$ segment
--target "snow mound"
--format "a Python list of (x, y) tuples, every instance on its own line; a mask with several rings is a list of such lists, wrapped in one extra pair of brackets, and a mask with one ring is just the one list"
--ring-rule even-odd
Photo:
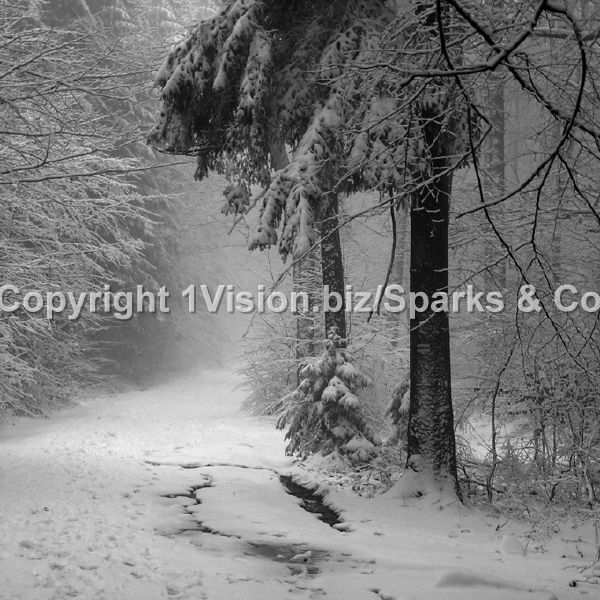
[(407, 470), (396, 484), (391, 488), (384, 495), (390, 498), (401, 500), (404, 502), (411, 499), (419, 499), (425, 503), (442, 507), (458, 503), (457, 495), (453, 483), (450, 479), (446, 479), (436, 480), (426, 473)]

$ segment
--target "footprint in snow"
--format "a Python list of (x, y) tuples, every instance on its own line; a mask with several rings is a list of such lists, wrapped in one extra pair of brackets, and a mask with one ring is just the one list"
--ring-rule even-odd
[(172, 582), (166, 585), (166, 589), (168, 596), (173, 597), (179, 596), (193, 588), (199, 587), (203, 585), (202, 577), (197, 577), (193, 579), (186, 581)]

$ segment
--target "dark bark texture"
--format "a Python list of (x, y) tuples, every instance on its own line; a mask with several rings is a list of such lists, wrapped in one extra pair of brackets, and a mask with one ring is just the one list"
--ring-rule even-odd
[[(418, 471), (430, 471), (438, 479), (451, 478), (456, 490), (460, 494), (456, 471), (456, 460), (451, 385), (449, 325), (448, 312), (434, 312), (430, 308), (411, 319), (410, 348), (410, 362), (411, 366), (410, 387), (411, 391), (408, 433), (408, 466)], [(443, 173), (448, 167), (447, 154), (442, 123), (433, 115), (423, 115), (423, 128), (430, 157), (428, 172), (423, 173), (423, 181), (429, 182), (413, 195), (411, 214), (411, 292), (424, 292), (430, 300), (434, 292), (448, 292), (448, 223), (452, 178), (452, 173)]]
[(330, 194), (328, 207), (321, 225), (321, 257), (323, 286), (328, 286), (331, 293), (335, 292), (341, 295), (342, 301), (341, 309), (336, 312), (325, 312), (325, 327), (327, 336), (332, 327), (336, 327), (338, 335), (345, 340), (347, 335), (344, 294), (345, 281), (343, 259), (339, 227), (338, 215), (339, 205), (337, 196)]

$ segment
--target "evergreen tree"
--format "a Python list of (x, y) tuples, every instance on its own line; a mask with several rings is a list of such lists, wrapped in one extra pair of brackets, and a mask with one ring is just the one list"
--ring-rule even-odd
[[(249, 190), (254, 185), (261, 185), (259, 222), (250, 240), (250, 248), (264, 248), (278, 244), (281, 255), (299, 258), (307, 254), (319, 239), (316, 224), (325, 217), (332, 195), (364, 189), (379, 191), (384, 199), (381, 206), (397, 204), (404, 196), (412, 198), (413, 222), (413, 287), (428, 294), (447, 289), (447, 221), (453, 169), (463, 160), (467, 116), (457, 84), (452, 78), (414, 77), (409, 74), (433, 70), (445, 60), (434, 31), (435, 3), (352, 0), (336, 0), (327, 3), (238, 0), (226, 2), (219, 15), (198, 25), (169, 55), (156, 80), (162, 89), (163, 109), (149, 137), (150, 142), (169, 152), (197, 154), (197, 176), (202, 178), (211, 168), (225, 172), (233, 180), (226, 201), (232, 212), (245, 214), (254, 203)], [(411, 396), (415, 403), (410, 416), (409, 465), (456, 484), (449, 363), (448, 322), (446, 313), (435, 313), (432, 324), (425, 317), (412, 323)], [(269, 140), (274, 122), (281, 138), (293, 149), (289, 164), (273, 171), (269, 153)], [(451, 53), (455, 55), (460, 47), (454, 44)]]
[(367, 460), (374, 452), (378, 440), (361, 413), (357, 391), (372, 384), (352, 363), (351, 355), (346, 347), (346, 341), (338, 335), (336, 327), (332, 327), (329, 332), (323, 353), (303, 367), (300, 372), (301, 382), (297, 389), (290, 394), (285, 403), (286, 407), (278, 422), (280, 428), (289, 427), (285, 438), (290, 440), (287, 449), (288, 454), (299, 454), (303, 456), (321, 451), (325, 455), (337, 450), (354, 460), (361, 461)]

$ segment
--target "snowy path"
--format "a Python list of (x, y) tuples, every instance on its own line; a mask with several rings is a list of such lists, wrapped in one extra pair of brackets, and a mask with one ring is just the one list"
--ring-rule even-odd
[[(340, 600), (384, 599), (505, 600), (596, 597), (597, 586), (567, 586), (577, 573), (565, 567), (582, 563), (594, 552), (590, 544), (562, 544), (543, 553), (530, 549), (524, 557), (516, 538), (501, 538), (495, 529), (499, 522), (456, 506), (409, 505), (392, 494), (370, 501), (333, 492), (327, 498), (339, 508), (348, 531), (337, 531), (300, 507), (300, 501), (286, 492), (278, 476), (297, 470), (283, 452), (283, 438), (270, 423), (237, 414), (242, 392), (235, 388), (237, 380), (223, 371), (190, 377), (149, 390), (94, 398), (45, 420), (20, 420), (0, 426), (0, 598), (8, 600), (67, 599), (121, 600), (186, 599), (234, 600), (304, 598)], [(563, 537), (578, 538), (568, 530)]]

